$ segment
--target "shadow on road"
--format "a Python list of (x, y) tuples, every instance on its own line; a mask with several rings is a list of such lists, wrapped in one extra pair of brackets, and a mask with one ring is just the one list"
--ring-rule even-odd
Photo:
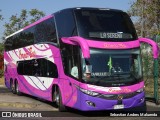
[(4, 87), (0, 87), (0, 93), (9, 93), (12, 92), (8, 89)]

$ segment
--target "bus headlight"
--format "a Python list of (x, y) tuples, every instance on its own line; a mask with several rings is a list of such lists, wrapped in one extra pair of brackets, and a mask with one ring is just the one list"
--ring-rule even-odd
[(94, 97), (100, 95), (99, 93), (87, 90), (79, 87), (79, 90), (84, 93), (86, 94)]
[(141, 88), (135, 92), (140, 93), (144, 91), (144, 88)]

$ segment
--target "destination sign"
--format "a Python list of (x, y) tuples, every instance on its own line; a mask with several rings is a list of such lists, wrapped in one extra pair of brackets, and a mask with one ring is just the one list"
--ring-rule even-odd
[(122, 32), (116, 33), (102, 32), (89, 32), (89, 37), (98, 38), (106, 38), (110, 39), (108, 38), (113, 39), (124, 39), (122, 38), (126, 39), (130, 39), (133, 38), (131, 34), (125, 33), (120, 33)]

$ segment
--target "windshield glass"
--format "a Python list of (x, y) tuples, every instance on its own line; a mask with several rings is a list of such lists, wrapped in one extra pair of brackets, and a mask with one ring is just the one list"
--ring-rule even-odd
[(105, 50), (91, 49), (90, 51), (91, 55), (90, 59), (86, 59), (82, 58), (82, 65), (83, 75), (82, 77), (84, 81), (90, 84), (92, 84), (102, 86), (119, 86), (130, 85), (134, 84), (138, 82), (142, 79), (142, 72), (141, 65), (140, 52), (138, 49), (126, 50)]
[(122, 41), (136, 40), (137, 38), (136, 32), (132, 22), (131, 21), (129, 17), (126, 13), (119, 11), (101, 10), (75, 10), (76, 22), (77, 22), (78, 32), (79, 36), (90, 39), (109, 41), (113, 41), (124, 40)]

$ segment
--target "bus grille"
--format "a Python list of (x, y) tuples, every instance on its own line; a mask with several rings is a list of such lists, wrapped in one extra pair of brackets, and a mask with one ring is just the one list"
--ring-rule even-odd
[[(111, 100), (117, 100), (118, 96), (117, 94), (112, 94), (110, 95), (106, 94), (102, 94), (98, 96), (99, 98)], [(124, 97), (123, 98), (123, 99), (127, 99), (133, 97), (138, 94), (140, 93), (134, 92), (127, 94), (119, 94)]]

